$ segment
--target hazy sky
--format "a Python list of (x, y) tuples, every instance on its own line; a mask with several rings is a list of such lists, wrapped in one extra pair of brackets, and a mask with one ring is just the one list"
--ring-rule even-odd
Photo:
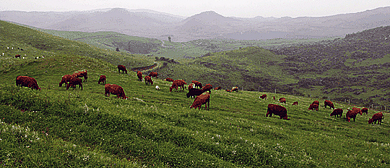
[(188, 17), (206, 11), (214, 11), (224, 16), (249, 17), (261, 16), (266, 17), (281, 17), (288, 16), (293, 17), (310, 16), (314, 17), (319, 16), (326, 16), (338, 14), (353, 13), (374, 9), (380, 7), (390, 6), (390, 0), (0, 0), (0, 11), (16, 10), (21, 11), (71, 11), (90, 10), (108, 8), (118, 8), (116, 7), (131, 9), (148, 9)]

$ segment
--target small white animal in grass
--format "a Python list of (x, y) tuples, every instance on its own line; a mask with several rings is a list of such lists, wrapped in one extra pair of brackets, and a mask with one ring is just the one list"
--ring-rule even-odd
[(156, 86), (156, 90), (160, 90), (160, 87), (158, 86)]

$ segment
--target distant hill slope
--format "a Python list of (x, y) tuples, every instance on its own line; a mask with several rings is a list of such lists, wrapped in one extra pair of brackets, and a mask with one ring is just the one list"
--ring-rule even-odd
[[(289, 81), (289, 74), (284, 72), (286, 56), (275, 54), (267, 50), (256, 47), (250, 47), (232, 51), (208, 54), (203, 57), (189, 60), (188, 64), (176, 64), (164, 62), (158, 78), (153, 78), (154, 84), (150, 85), (138, 80), (135, 72), (118, 73), (116, 65), (106, 61), (122, 61), (130, 64), (149, 63), (145, 57), (97, 48), (84, 43), (61, 38), (28, 28), (4, 22), (0, 22), (0, 136), (0, 161), (2, 166), (14, 167), (196, 167), (341, 167), (386, 167), (390, 162), (389, 113), (383, 111), (384, 119), (382, 124), (367, 124), (369, 118), (380, 111), (369, 109), (368, 114), (359, 115), (350, 122), (346, 122), (345, 111), (353, 106), (333, 100), (335, 107), (345, 109), (342, 117), (329, 116), (333, 109), (324, 108), (322, 98), (311, 98), (271, 92), (252, 92), (239, 90), (239, 92), (211, 91), (207, 111), (204, 104), (201, 109), (190, 108), (195, 99), (186, 97), (187, 90), (169, 92), (172, 83), (162, 80), (164, 74), (175, 75), (175, 79), (186, 76), (188, 84), (191, 79), (215, 85), (213, 79), (233, 86), (249, 81), (257, 89), (259, 82), (264, 89), (296, 81)], [(58, 87), (62, 76), (84, 68), (88, 71), (88, 81), (82, 83), (84, 89)], [(107, 84), (119, 84), (128, 98), (124, 99), (106, 95), (104, 84), (98, 84), (99, 75), (107, 75)], [(33, 90), (15, 85), (15, 78), (20, 75), (27, 75), (35, 78), (41, 90)], [(285, 107), (289, 120), (282, 120), (276, 115), (266, 115), (269, 103)], [(306, 108), (315, 100), (321, 101), (320, 109), (314, 112)], [(288, 103), (278, 103), (277, 98), (285, 97)], [(268, 99), (259, 99), (261, 94), (268, 94)], [(15, 58), (14, 54), (22, 54), (21, 58)], [(161, 90), (154, 89), (157, 84)], [(298, 101), (298, 105), (291, 104)]]
[(225, 17), (212, 11), (203, 12), (186, 18), (152, 11), (135, 11), (119, 8), (92, 11), (72, 12), (36, 12), (4, 11), (0, 12), (0, 19), (14, 22), (40, 28), (68, 31), (82, 31), (86, 32), (107, 31), (112, 31), (129, 35), (152, 38), (163, 40), (170, 36), (174, 42), (180, 42), (201, 39), (230, 38), (240, 40), (253, 40), (283, 38), (314, 38), (337, 37), (371, 28), (390, 25), (390, 7), (382, 7), (376, 9), (355, 13), (337, 15), (321, 17), (304, 17), (292, 18), (288, 17), (280, 18), (264, 18), (260, 17), (250, 18), (241, 18)]

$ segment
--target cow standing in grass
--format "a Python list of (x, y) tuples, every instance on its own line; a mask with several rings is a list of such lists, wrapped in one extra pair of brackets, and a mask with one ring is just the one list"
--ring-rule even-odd
[(342, 109), (338, 108), (336, 109), (334, 109), (332, 113), (331, 112), (330, 116), (336, 116), (336, 117), (340, 116), (340, 118), (341, 118), (343, 111)]
[(325, 109), (328, 105), (329, 107), (334, 109), (334, 106), (332, 102), (328, 100), (325, 100), (324, 103)]
[(199, 108), (199, 111), (201, 107), (204, 103), (205, 105), (205, 109), (209, 109), (210, 94), (207, 91), (206, 94), (203, 94), (196, 97), (193, 103), (190, 107), (191, 108)]
[(106, 84), (105, 87), (105, 96), (108, 96), (106, 95), (110, 96), (110, 94), (118, 95), (117, 96), (118, 98), (121, 97), (124, 99), (126, 99), (129, 97), (126, 97), (123, 89), (121, 86), (114, 84)]
[(142, 72), (141, 71), (137, 71), (137, 76), (140, 82), (141, 80), (142, 82)]
[(375, 114), (374, 114), (372, 118), (369, 119), (368, 124), (372, 124), (375, 123), (376, 125), (377, 120), (381, 126), (382, 118), (383, 120), (383, 116), (382, 112), (380, 112)]
[(26, 76), (17, 76), (16, 80), (16, 84), (17, 86), (21, 86), (28, 87), (32, 89), (41, 90), (38, 85), (36, 80), (34, 78)]
[(117, 66), (119, 74), (121, 70), (123, 72), (121, 73), (126, 73), (127, 75), (127, 70), (125, 66), (123, 65), (119, 65)]
[(288, 119), (287, 115), (287, 111), (285, 107), (279, 105), (273, 104), (268, 104), (268, 107), (266, 116), (267, 118), (269, 114), (269, 117), (272, 117), (272, 114), (279, 115), (280, 117), (280, 119), (291, 120), (289, 119)]
[(101, 75), (99, 79), (98, 84), (100, 84), (102, 82), (104, 85), (106, 82), (106, 76), (105, 75)]

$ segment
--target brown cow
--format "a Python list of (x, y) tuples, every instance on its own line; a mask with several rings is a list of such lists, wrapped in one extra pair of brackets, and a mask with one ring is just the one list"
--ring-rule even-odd
[(279, 99), (279, 102), (282, 103), (286, 103), (286, 99), (282, 97), (282, 98)]
[(314, 100), (312, 104), (318, 104), (319, 106), (319, 101), (316, 100), (315, 102)]
[(59, 87), (63, 86), (61, 85), (64, 84), (65, 82), (66, 86), (72, 77), (72, 75), (67, 75), (69, 74), (63, 76), (61, 81), (59, 83)]
[(343, 111), (342, 109), (338, 108), (336, 109), (334, 109), (332, 113), (331, 112), (330, 116), (336, 116), (336, 117), (340, 116), (340, 118), (341, 118)]
[(317, 112), (319, 108), (319, 105), (317, 104), (311, 104), (308, 109), (308, 110), (312, 110), (316, 109)]
[(213, 89), (215, 90), (220, 90), (222, 88), (219, 86), (215, 88)]
[(360, 108), (354, 107), (353, 106), (352, 111), (356, 111), (355, 112), (360, 114), (361, 116), (362, 114), (362, 112)]
[(190, 81), (195, 84), (195, 88), (196, 87), (202, 88), (203, 87), (201, 83), (198, 81), (194, 80)]
[(293, 102), (292, 106), (293, 105), (298, 105), (298, 102)]
[(364, 113), (368, 114), (368, 108), (363, 107), (361, 110), (363, 114)]
[(137, 76), (140, 82), (141, 80), (142, 82), (142, 72), (141, 71), (137, 71)]
[(171, 78), (166, 78), (165, 81), (173, 82), (174, 80)]
[(73, 87), (74, 90), (77, 84), (78, 86), (79, 84), (79, 89), (80, 87), (82, 91), (83, 90), (82, 81), (83, 80), (76, 77), (77, 76), (72, 76), (70, 79), (68, 85), (67, 83), (67, 88), (66, 88), (68, 91), (69, 87)]
[(14, 56), (16, 57), (14, 58), (20, 58), (20, 55), (18, 54)]
[(183, 89), (184, 92), (184, 85), (187, 84), (184, 80), (175, 80), (174, 82), (173, 80), (172, 86), (170, 88), (170, 93), (174, 87), (177, 91), (178, 87), (182, 87), (180, 88)]
[(325, 100), (324, 103), (325, 109), (328, 105), (329, 107), (334, 109), (334, 106), (332, 102), (328, 100)]
[(202, 89), (205, 93), (205, 91), (209, 91), (209, 93), (211, 93), (212, 85), (210, 84), (206, 84), (206, 85), (202, 87)]
[(105, 75), (101, 75), (99, 79), (98, 84), (100, 84), (102, 82), (104, 85), (106, 82), (106, 76)]
[(151, 77), (157, 77), (158, 73), (156, 72), (150, 72), (149, 75)]
[(21, 86), (28, 87), (32, 89), (41, 90), (38, 85), (36, 80), (34, 78), (26, 76), (17, 76), (16, 80), (16, 84), (17, 86)]
[(375, 123), (376, 124), (377, 120), (381, 126), (382, 118), (383, 120), (383, 116), (382, 112), (380, 112), (375, 114), (374, 114), (372, 118), (369, 119), (368, 124)]
[(74, 72), (72, 76), (80, 77), (84, 77), (84, 82), (86, 82), (88, 77), (87, 74), (87, 70), (83, 70), (85, 71), (80, 71)]
[(190, 107), (191, 108), (199, 108), (200, 111), (202, 105), (205, 104), (205, 109), (209, 109), (210, 94), (206, 92), (206, 94), (202, 94), (196, 97), (193, 103)]
[(145, 78), (145, 84), (149, 84), (153, 85), (153, 82), (150, 76), (145, 76), (144, 80)]
[(126, 97), (123, 89), (121, 86), (114, 84), (106, 84), (105, 87), (105, 96), (108, 96), (106, 95), (110, 96), (110, 94), (118, 95), (117, 96), (118, 98), (121, 97), (124, 99), (126, 99), (129, 97)]
[(357, 110), (348, 110), (347, 115), (346, 113), (346, 118), (349, 123), (350, 121), (350, 119), (353, 118), (355, 122), (356, 115), (360, 112)]
[(238, 92), (239, 91), (238, 87), (232, 87), (232, 88), (231, 92), (235, 92), (234, 91)]
[(119, 74), (122, 69), (123, 74), (125, 72), (127, 75), (127, 71), (125, 66), (123, 65), (118, 65), (117, 68), (118, 66), (118, 70)]
[(264, 99), (267, 99), (267, 95), (265, 94), (263, 94), (263, 95), (258, 98)]
[(268, 114), (271, 118), (272, 116), (272, 114), (279, 115), (280, 117), (280, 119), (291, 120), (287, 118), (287, 111), (285, 107), (279, 105), (273, 104), (268, 104), (268, 107), (266, 117), (268, 117)]

